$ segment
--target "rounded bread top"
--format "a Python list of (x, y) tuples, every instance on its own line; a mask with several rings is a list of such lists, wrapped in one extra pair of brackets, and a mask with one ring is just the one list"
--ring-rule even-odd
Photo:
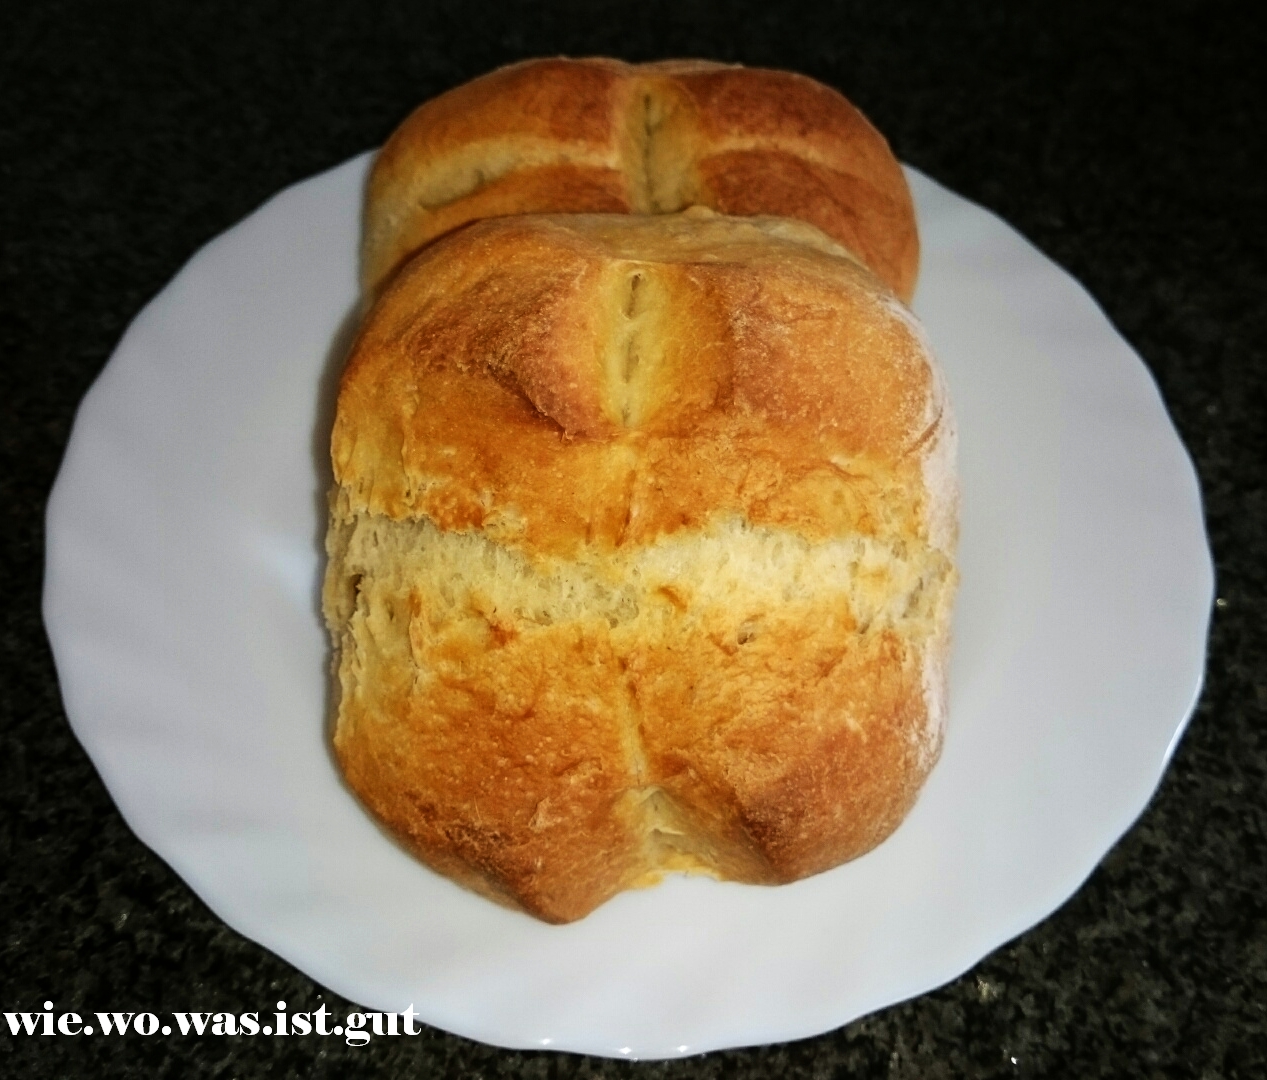
[(954, 493), (929, 490), (927, 465), (954, 434), (941, 380), (918, 323), (880, 282), (834, 241), (804, 223), (772, 218), (727, 218), (696, 208), (678, 215), (529, 215), (480, 222), (430, 245), (394, 279), (363, 322), (341, 384), (332, 447), (335, 476), (353, 507), (395, 518), (427, 517), (446, 529), (477, 529), (524, 549), (563, 555), (581, 545), (642, 543), (727, 512), (817, 538), (861, 531), (932, 539)]
[(527, 213), (672, 213), (697, 205), (733, 216), (773, 215), (808, 221), (854, 253), (904, 301), (910, 302), (918, 270), (918, 243), (913, 204), (902, 170), (884, 139), (840, 93), (795, 73), (691, 61), (630, 65), (613, 59), (555, 59), (529, 60), (493, 72), (424, 103), (401, 124), (378, 155), (369, 181), (361, 274), (367, 295), (376, 293), (409, 256), (439, 236), (477, 219)]

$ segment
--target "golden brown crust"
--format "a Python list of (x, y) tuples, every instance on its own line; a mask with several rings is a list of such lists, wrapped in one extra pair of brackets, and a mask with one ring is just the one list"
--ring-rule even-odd
[(799, 74), (691, 61), (630, 65), (612, 59), (556, 59), (525, 61), (474, 80), (420, 106), (394, 133), (376, 160), (369, 184), (363, 264), (365, 291), (373, 294), (410, 255), (437, 237), (470, 221), (510, 214), (578, 212), (676, 212), (695, 204), (733, 215), (773, 215), (807, 220), (855, 253), (905, 301), (911, 300), (918, 268), (918, 243), (912, 201), (902, 171), (881, 135), (837, 92)]
[[(667, 869), (687, 869), (751, 883), (778, 884), (816, 873), (868, 851), (901, 823), (935, 758), (921, 682), (922, 643), (887, 630), (868, 637), (843, 616), (839, 595), (787, 607), (746, 640), (717, 612), (693, 620), (685, 606), (653, 630), (648, 617), (613, 627), (603, 618), (580, 618), (549, 627), (486, 609), (482, 617), (431, 629), (421, 606), (436, 599), (422, 589), (406, 594), (418, 610), (395, 616), (409, 624), (410, 655), (378, 658), (365, 691), (345, 695), (336, 746), (347, 780), (379, 818), (434, 868), (483, 893), (553, 922), (575, 920), (617, 892)], [(360, 645), (362, 661), (370, 661), (375, 647)], [(411, 676), (393, 684), (388, 672)]]
[(864, 267), (811, 226), (772, 218), (733, 219), (696, 209), (680, 215), (529, 216), (480, 222), (430, 245), (398, 275), (368, 315), (343, 376), (332, 443), (335, 477), (325, 608), (337, 648), (342, 693), (335, 743), (346, 777), (368, 806), (426, 862), (475, 890), (554, 922), (578, 918), (616, 892), (678, 869), (769, 885), (815, 873), (868, 850), (891, 832), (910, 807), (939, 749), (952, 568), (953, 478), (929, 465), (952, 452), (953, 426), (933, 360), (910, 314)]
[(534, 549), (565, 555), (579, 543), (647, 543), (663, 532), (699, 526), (709, 514), (732, 510), (759, 524), (785, 525), (819, 538), (882, 524), (877, 515), (913, 514), (908, 497), (886, 498), (890, 487), (906, 492), (921, 463), (912, 452), (940, 418), (940, 390), (911, 317), (858, 265), (834, 253), (829, 241), (803, 226), (793, 240), (788, 223), (721, 218), (696, 210), (676, 217), (528, 216), (480, 223), (424, 250), (381, 298), (354, 348), (345, 374), (333, 442), (335, 472), (357, 507), (396, 518), (424, 514), (445, 528), (500, 528)]

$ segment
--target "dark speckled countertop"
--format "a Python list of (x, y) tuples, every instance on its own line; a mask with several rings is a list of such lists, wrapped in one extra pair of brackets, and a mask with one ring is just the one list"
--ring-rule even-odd
[(19, 1077), (128, 1076), (745, 1077), (1261, 1077), (1267, 1075), (1267, 492), (1262, 481), (1267, 454), (1267, 191), (1261, 166), (1267, 100), (1255, 89), (1267, 51), (1261, 8), (1248, 3), (1062, 4), (1049, 16), (1016, 4), (606, 2), (482, 4), (415, 2), (197, 4), (50, 0), (0, 6), (0, 420), (3, 610), (0, 736), (0, 1011), (38, 1009), (44, 999), (75, 1010), (255, 1009), (274, 999), (347, 1007), (307, 977), (221, 923), (126, 827), (66, 722), (40, 615), (44, 506), (80, 400), (132, 318), (198, 247), (282, 188), (378, 143), (415, 103), (501, 63), (536, 54), (697, 55), (800, 70), (841, 88), (871, 116), (906, 161), (1002, 216), (1083, 282), (1151, 369), (1200, 473), (1219, 582), (1205, 693), (1172, 765), (1147, 811), (1064, 908), (942, 989), (804, 1042), (649, 1064), (497, 1050), (437, 1031), (353, 1048), (333, 1039), (13, 1037), (0, 1025), (0, 1075)]

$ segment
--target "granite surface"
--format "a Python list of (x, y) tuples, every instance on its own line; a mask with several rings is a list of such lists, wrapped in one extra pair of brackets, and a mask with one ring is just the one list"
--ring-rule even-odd
[(1267, 491), (1264, 486), (1267, 361), (1267, 200), (1262, 169), (1264, 94), (1255, 88), (1267, 45), (1260, 7), (1246, 3), (1062, 4), (1045, 15), (1032, 5), (924, 3), (512, 3), (154, 3), (56, 0), (0, 6), (0, 579), (4, 596), (0, 688), (0, 1009), (148, 1010), (261, 1008), (274, 999), (349, 1007), (301, 973), (225, 926), (125, 825), (65, 719), (40, 615), (44, 505), (82, 397), (132, 318), (198, 247), (283, 187), (377, 144), (415, 102), (506, 61), (537, 54), (696, 55), (798, 69), (843, 89), (887, 133), (901, 158), (1002, 216), (1083, 282), (1152, 371), (1200, 473), (1219, 583), (1205, 690), (1188, 732), (1149, 808), (1067, 905), (946, 987), (810, 1040), (652, 1064), (499, 1050), (436, 1031), (352, 1047), (334, 1039), (13, 1036), (0, 1024), (0, 1074), (16, 1077), (120, 1076), (753, 1077), (1259, 1077), (1267, 1075)]

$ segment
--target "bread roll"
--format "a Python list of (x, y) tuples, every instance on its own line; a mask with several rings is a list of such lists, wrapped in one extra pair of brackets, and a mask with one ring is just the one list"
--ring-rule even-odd
[(941, 748), (955, 534), (954, 425), (939, 372), (916, 321), (887, 288), (827, 235), (797, 221), (685, 214), (521, 216), (482, 221), (432, 244), (398, 273), (366, 318), (342, 379), (332, 442), (334, 474), (324, 605), (336, 648), (340, 695), (334, 747), (349, 784), (390, 830), (431, 866), (481, 893), (553, 922), (576, 920), (616, 893), (680, 870), (769, 885), (817, 873), (871, 849), (900, 823)]
[(912, 200), (901, 169), (882, 136), (837, 92), (799, 74), (690, 61), (632, 65), (608, 59), (527, 61), (494, 72), (421, 105), (395, 132), (377, 158), (369, 183), (363, 262), (364, 286), (372, 295), (405, 259), (431, 240), (473, 220), (513, 214), (569, 212), (676, 212), (697, 204), (731, 215), (774, 215), (808, 221), (856, 254), (906, 303), (912, 298), (918, 266), (918, 243)]

